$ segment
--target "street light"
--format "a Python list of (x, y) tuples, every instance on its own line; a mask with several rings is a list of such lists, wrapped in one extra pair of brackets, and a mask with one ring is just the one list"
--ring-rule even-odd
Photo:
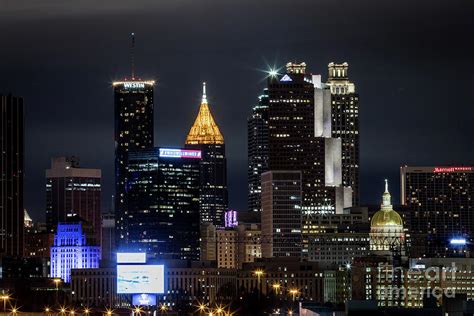
[(13, 307), (11, 311), (12, 315), (17, 315), (18, 309), (19, 308)]
[(0, 297), (3, 301), (3, 311), (6, 312), (6, 304), (8, 300), (9, 302), (10, 296), (8, 294), (4, 294), (1, 296)]
[(45, 310), (44, 310), (46, 314), (49, 314), (50, 312), (50, 308), (49, 307), (45, 307)]
[(136, 307), (135, 307), (134, 311), (136, 315), (140, 316), (142, 311), (140, 307), (138, 306)]
[(166, 305), (162, 304), (161, 303), (160, 309), (162, 312), (166, 312), (167, 310), (168, 309)]
[(60, 310), (60, 312), (63, 316), (66, 312), (66, 311), (65, 307), (61, 307)]
[(264, 272), (263, 270), (259, 269), (255, 271), (254, 270), (254, 274), (257, 276), (258, 282), (259, 284), (260, 282), (260, 278), (263, 276)]
[(279, 283), (274, 283), (272, 286), (275, 291), (276, 294), (278, 294), (281, 286)]
[(295, 300), (296, 295), (300, 292), (296, 289), (290, 289), (290, 291), (289, 291), (292, 296), (293, 300), (294, 302)]
[(90, 311), (90, 309), (86, 307), (84, 310), (84, 314), (87, 315), (89, 315)]
[(198, 309), (200, 314), (204, 313), (206, 309), (206, 305), (202, 304), (199, 304), (199, 305)]
[(254, 273), (257, 277), (258, 283), (258, 299), (260, 302), (261, 288), (261, 284), (260, 280), (264, 273), (264, 271), (260, 269), (258, 269), (254, 271)]

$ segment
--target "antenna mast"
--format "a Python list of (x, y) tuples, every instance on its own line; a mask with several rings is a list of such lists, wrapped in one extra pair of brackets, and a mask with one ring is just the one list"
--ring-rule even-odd
[(135, 80), (135, 64), (134, 57), (135, 39), (135, 33), (131, 33), (131, 74), (132, 80)]

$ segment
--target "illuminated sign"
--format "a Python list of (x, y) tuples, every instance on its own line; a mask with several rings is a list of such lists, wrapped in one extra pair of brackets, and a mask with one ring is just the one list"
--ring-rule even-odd
[(129, 89), (141, 88), (145, 88), (145, 83), (143, 82), (125, 82), (124, 84), (123, 82), (124, 88)]
[(138, 294), (143, 293), (164, 294), (164, 265), (117, 265), (117, 294)]
[(146, 253), (142, 252), (140, 253), (117, 253), (117, 263), (145, 263), (146, 261)]
[(472, 167), (435, 167), (434, 170), (435, 173), (439, 173), (454, 172), (472, 171)]
[(160, 148), (159, 156), (161, 157), (172, 158), (186, 158), (201, 159), (201, 151), (199, 150), (192, 150), (178, 149), (174, 149)]
[(282, 82), (290, 82), (293, 80), (287, 75), (289, 74), (285, 74), (280, 80)]
[(132, 295), (132, 305), (137, 306), (155, 306), (156, 304), (156, 295), (146, 294), (136, 294)]
[(450, 242), (451, 245), (466, 245), (466, 239), (451, 239)]

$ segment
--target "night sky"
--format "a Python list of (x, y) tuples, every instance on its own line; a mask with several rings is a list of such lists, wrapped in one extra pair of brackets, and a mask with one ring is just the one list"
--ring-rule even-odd
[(43, 219), (45, 206), (44, 174), (52, 156), (75, 155), (80, 157), (82, 166), (103, 169), (103, 209), (109, 209), (113, 186), (114, 140), (113, 135), (113, 93), (110, 82), (130, 75), (129, 33), (136, 32), (136, 71), (144, 79), (156, 79), (155, 102), (155, 145), (181, 146), (198, 110), (202, 81), (208, 82), (208, 97), (213, 114), (225, 138), (228, 162), (230, 207), (246, 210), (247, 117), (265, 83), (263, 70), (274, 65), (281, 67), (290, 60), (307, 62), (309, 72), (326, 75), (328, 62), (350, 62), (349, 75), (360, 95), (361, 137), (361, 197), (363, 203), (380, 203), (384, 177), (389, 178), (395, 202), (399, 200), (399, 165), (472, 164), (474, 155), (473, 127), (474, 109), (474, 1), (431, 1), (303, 0), (221, 0), (79, 1), (0, 0), (0, 93), (11, 93), (25, 97), (26, 115), (25, 205), (34, 219)]

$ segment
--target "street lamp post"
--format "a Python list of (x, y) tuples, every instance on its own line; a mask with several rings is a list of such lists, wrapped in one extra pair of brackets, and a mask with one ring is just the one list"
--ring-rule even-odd
[(278, 295), (279, 293), (280, 287), (281, 287), (279, 283), (274, 283), (272, 286), (275, 291), (275, 294)]
[(56, 291), (56, 303), (57, 305), (59, 301), (58, 297), (59, 289), (59, 284), (61, 283), (61, 279), (59, 278), (54, 278), (53, 281), (55, 283)]
[(3, 301), (3, 311), (6, 312), (6, 304), (7, 302), (10, 298), (10, 296), (6, 294), (4, 294), (0, 297)]
[(292, 295), (293, 301), (294, 303), (296, 295), (298, 294), (298, 290), (296, 289), (290, 289), (290, 294)]
[(261, 277), (263, 276), (264, 272), (263, 270), (259, 269), (255, 271), (254, 270), (254, 274), (257, 276), (258, 292), (258, 298), (260, 302), (261, 288)]

